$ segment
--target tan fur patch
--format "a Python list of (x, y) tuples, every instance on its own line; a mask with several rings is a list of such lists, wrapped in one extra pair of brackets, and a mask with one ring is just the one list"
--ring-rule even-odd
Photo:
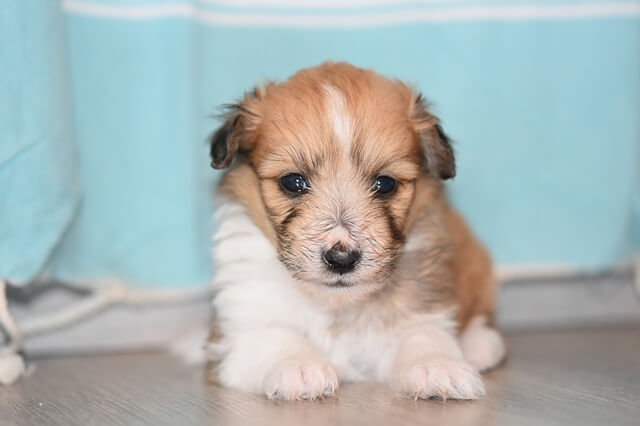
[(453, 249), (455, 254), (453, 267), (456, 279), (456, 290), (458, 309), (458, 320), (459, 328), (463, 329), (468, 323), (470, 319), (477, 315), (486, 315), (490, 325), (494, 325), (494, 301), (497, 282), (493, 274), (491, 260), (488, 253), (475, 238), (466, 224), (454, 210), (447, 208), (445, 216), (445, 224), (453, 242)]
[(246, 163), (239, 163), (225, 174), (220, 184), (220, 191), (245, 206), (250, 216), (259, 228), (275, 246), (277, 242), (275, 231), (268, 217), (261, 194), (259, 180), (253, 168)]

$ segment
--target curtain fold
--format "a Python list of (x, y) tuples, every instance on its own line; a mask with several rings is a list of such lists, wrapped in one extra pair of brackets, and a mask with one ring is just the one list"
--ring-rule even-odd
[(56, 2), (0, 0), (0, 279), (8, 279), (13, 283), (24, 283), (33, 279), (41, 273), (51, 255), (62, 239), (79, 205), (81, 188), (78, 176), (72, 126), (72, 114), (70, 100), (70, 77), (64, 15)]

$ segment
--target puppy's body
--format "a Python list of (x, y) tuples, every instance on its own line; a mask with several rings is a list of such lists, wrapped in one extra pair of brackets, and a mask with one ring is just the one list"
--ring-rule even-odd
[[(210, 348), (216, 379), (225, 385), (282, 399), (316, 398), (334, 393), (340, 380), (370, 380), (388, 382), (399, 392), (415, 397), (475, 399), (485, 392), (478, 371), (494, 367), (505, 354), (500, 334), (485, 324), (492, 322), (494, 289), (489, 258), (462, 221), (446, 204), (439, 179), (454, 176), (453, 154), (444, 133), (419, 96), (415, 96), (405, 85), (345, 64), (328, 64), (300, 72), (281, 85), (271, 84), (248, 96), (232, 110), (225, 125), (212, 137), (213, 166), (226, 167), (237, 149), (243, 154), (222, 180), (221, 192), (224, 199), (216, 217), (219, 229), (215, 237), (216, 295), (214, 302), (217, 317)], [(298, 186), (288, 190), (293, 178)]]

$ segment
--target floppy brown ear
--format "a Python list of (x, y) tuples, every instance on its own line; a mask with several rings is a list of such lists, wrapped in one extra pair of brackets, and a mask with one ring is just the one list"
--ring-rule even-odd
[(259, 95), (258, 89), (256, 89), (250, 94), (245, 94), (244, 99), (238, 103), (225, 106), (226, 111), (223, 116), (224, 122), (210, 137), (210, 145), (211, 167), (218, 169), (229, 167), (237, 151), (249, 149), (251, 142), (251, 133), (257, 125), (258, 115), (256, 111), (256, 105)]
[(441, 179), (449, 179), (456, 176), (455, 158), (450, 139), (443, 130), (437, 117), (436, 117), (428, 111), (428, 105), (420, 93), (415, 99), (412, 111), (412, 117), (416, 131), (421, 143), (424, 155), (426, 168), (433, 174)]

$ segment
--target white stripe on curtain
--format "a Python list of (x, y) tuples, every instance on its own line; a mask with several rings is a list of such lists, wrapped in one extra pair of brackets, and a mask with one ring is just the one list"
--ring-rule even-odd
[(212, 10), (191, 4), (179, 3), (148, 6), (125, 6), (96, 3), (74, 0), (63, 0), (63, 8), (71, 13), (109, 18), (139, 20), (153, 20), (171, 18), (186, 18), (222, 26), (307, 28), (349, 28), (378, 27), (399, 24), (424, 22), (480, 21), (558, 20), (563, 19), (590, 19), (620, 17), (640, 17), (640, 3), (604, 3), (553, 5), (510, 5), (488, 6), (465, 6), (445, 7), (437, 9), (420, 9), (348, 14), (349, 15), (332, 14), (232, 13)]
[[(296, 8), (334, 8), (338, 9), (353, 8), (364, 8), (380, 6), (400, 6), (429, 4), (427, 5), (460, 3), (463, 1), (457, 0), (199, 0), (199, 2), (216, 5), (236, 7), (253, 7)], [(478, 3), (485, 0), (470, 0)]]

